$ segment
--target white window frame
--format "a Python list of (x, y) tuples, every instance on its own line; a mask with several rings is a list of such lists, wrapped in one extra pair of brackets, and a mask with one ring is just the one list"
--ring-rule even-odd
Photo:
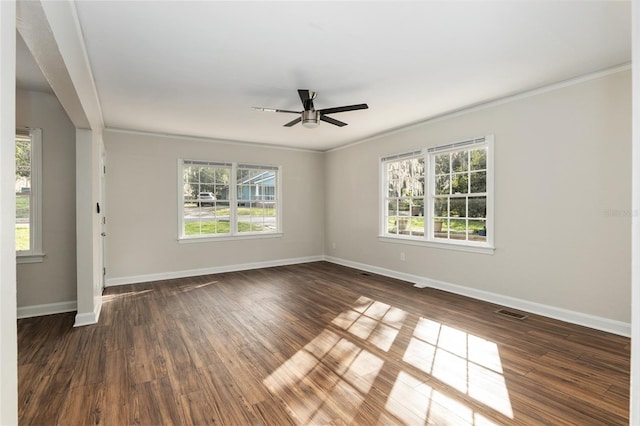
[[(178, 166), (178, 243), (187, 243), (236, 240), (247, 239), (278, 238), (283, 236), (282, 225), (282, 167), (263, 164), (253, 164), (233, 162), (219, 162), (185, 159), (178, 159)], [(230, 232), (222, 234), (185, 235), (184, 230), (184, 177), (183, 175), (185, 163), (189, 164), (216, 165), (225, 165), (231, 168), (229, 191), (229, 203), (230, 211), (229, 224)], [(238, 206), (237, 189), (237, 174), (238, 168), (248, 167), (276, 171), (275, 205), (276, 209), (276, 230), (272, 231), (242, 232), (237, 232), (237, 210)]]
[(38, 128), (31, 128), (27, 129), (18, 129), (17, 135), (28, 133), (31, 141), (31, 173), (30, 178), (31, 182), (30, 191), (30, 216), (29, 220), (30, 228), (29, 232), (30, 238), (29, 250), (20, 251), (16, 251), (16, 259), (17, 263), (37, 263), (42, 262), (45, 255), (42, 246), (42, 159), (42, 129)]
[[(379, 181), (380, 193), (380, 205), (379, 240), (384, 242), (413, 245), (485, 254), (493, 254), (495, 250), (494, 243), (494, 143), (494, 135), (487, 135), (482, 137), (449, 144), (426, 148), (421, 150), (387, 156), (380, 159), (380, 177)], [(480, 146), (487, 146), (486, 193), (486, 241), (482, 242), (474, 241), (434, 238), (433, 231), (434, 182), (435, 176), (434, 161), (435, 155)], [(424, 213), (424, 236), (392, 234), (387, 232), (387, 193), (388, 189), (387, 174), (387, 165), (391, 162), (423, 156), (425, 164)]]

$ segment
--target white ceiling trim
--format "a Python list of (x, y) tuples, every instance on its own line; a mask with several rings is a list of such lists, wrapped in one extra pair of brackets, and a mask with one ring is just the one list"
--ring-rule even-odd
[(108, 127), (104, 129), (105, 133), (110, 133), (131, 134), (135, 135), (157, 137), (169, 139), (181, 139), (191, 141), (211, 143), (260, 148), (264, 148), (289, 151), (318, 153), (322, 153), (325, 151), (308, 148), (303, 148), (279, 145), (259, 143), (244, 141), (224, 139), (210, 138), (179, 134), (164, 133), (115, 128), (110, 128)]

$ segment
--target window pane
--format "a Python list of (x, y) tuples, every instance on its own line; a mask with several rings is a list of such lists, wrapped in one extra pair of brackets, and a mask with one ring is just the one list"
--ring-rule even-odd
[(434, 223), (433, 227), (434, 235), (435, 238), (448, 238), (448, 220), (444, 219), (446, 220), (435, 220)]
[(197, 183), (192, 183), (187, 185), (187, 189), (185, 193), (185, 198), (188, 198), (195, 199), (200, 191), (199, 190), (199, 184)]
[(480, 172), (470, 172), (471, 186), (471, 193), (479, 193), (486, 192), (486, 174), (485, 170)]
[(399, 197), (400, 195), (400, 191), (399, 193), (400, 186), (397, 180), (390, 180), (388, 184), (388, 197)]
[(486, 218), (486, 197), (470, 197), (469, 202), (468, 209), (469, 207), (468, 217), (473, 218)]
[(468, 151), (458, 151), (451, 153), (451, 165), (452, 169), (451, 172), (462, 172), (468, 170), (468, 155), (469, 155)]
[(468, 193), (468, 173), (458, 173), (452, 175), (452, 194), (464, 194)]
[(185, 222), (185, 235), (190, 236), (198, 235), (217, 234), (229, 234), (229, 224), (228, 220), (210, 219), (212, 220), (198, 220), (190, 222)]
[(391, 200), (389, 201), (388, 202), (388, 211), (387, 215), (390, 216), (396, 216), (398, 211), (398, 204), (397, 200)]
[(436, 198), (434, 201), (434, 216), (437, 217), (448, 217), (448, 198)]
[(18, 137), (16, 140), (16, 164), (15, 168), (16, 180), (15, 184), (16, 196), (15, 246), (16, 251), (27, 251), (31, 249), (30, 221), (31, 217), (30, 211), (31, 209), (31, 140), (27, 137)]
[(277, 191), (276, 184), (277, 176), (275, 170), (267, 170), (256, 168), (249, 169), (238, 169), (238, 176), (236, 185), (237, 197), (236, 217), (237, 227), (236, 232), (240, 233), (249, 232), (273, 232), (277, 231), (276, 197)]
[(230, 182), (230, 170), (227, 168), (216, 168), (215, 173), (215, 182), (216, 184), (220, 184), (226, 186), (228, 186)]
[(214, 177), (215, 169), (211, 167), (200, 167), (199, 170), (199, 181), (202, 183), (213, 183), (214, 181)]
[(410, 223), (411, 229), (411, 235), (422, 236), (424, 235), (424, 218), (420, 217), (421, 218), (412, 218)]
[(449, 194), (450, 192), (450, 175), (438, 175), (435, 179), (435, 194), (438, 195), (442, 195)]
[(249, 176), (249, 171), (246, 169), (238, 169), (237, 174), (237, 178), (238, 182), (244, 182)]
[(399, 201), (399, 216), (409, 216), (410, 214), (410, 201), (406, 199), (404, 199)]
[(26, 251), (30, 250), (30, 192), (21, 192), (16, 194), (16, 236), (15, 234), (16, 242), (16, 251)]
[(277, 231), (277, 213), (275, 203), (269, 203), (272, 205), (266, 206), (263, 224), (265, 231), (269, 231), (273, 232)]
[(448, 153), (446, 154), (435, 155), (435, 174), (448, 174), (450, 171), (450, 156)]
[(395, 217), (389, 217), (387, 220), (387, 233), (393, 234), (397, 234), (398, 229), (397, 228), (397, 218)]
[(486, 242), (486, 222), (483, 220), (469, 220), (469, 240), (473, 241), (482, 242)]
[(411, 209), (411, 216), (423, 216), (424, 214), (424, 200), (421, 198), (415, 198), (412, 200)]
[(425, 161), (423, 156), (410, 158), (387, 163), (386, 167), (385, 184), (387, 195), (385, 200), (386, 206), (386, 214), (385, 233), (408, 235), (424, 235), (424, 222), (422, 218), (424, 215)]
[(398, 234), (407, 235), (411, 234), (410, 233), (410, 226), (411, 226), (409, 218), (398, 218), (397, 222), (398, 228)]
[(466, 226), (466, 219), (451, 219), (449, 223), (449, 238), (459, 240), (466, 240), (467, 231)]
[(229, 193), (230, 193), (228, 184), (227, 186), (220, 185), (216, 185), (215, 192), (216, 197), (218, 201), (222, 200), (223, 201), (228, 201), (229, 199)]
[(450, 203), (450, 217), (466, 217), (466, 198), (451, 198)]
[(487, 148), (480, 149), (476, 149), (471, 151), (471, 170), (482, 170), (486, 169), (486, 164)]
[(389, 163), (387, 166), (387, 181), (398, 180), (397, 164), (398, 163)]
[(200, 193), (206, 192), (207, 193), (214, 193), (215, 189), (215, 188), (214, 184), (204, 184), (204, 183), (200, 185)]

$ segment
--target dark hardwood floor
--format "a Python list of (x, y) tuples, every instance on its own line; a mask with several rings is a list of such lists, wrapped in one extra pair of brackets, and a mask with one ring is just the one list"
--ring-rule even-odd
[(327, 263), (315, 263), (108, 288), (105, 292), (100, 324), (73, 329), (74, 313), (20, 320), (18, 324), (19, 368), (19, 419), (21, 424), (106, 425), (149, 424), (284, 425), (293, 424), (391, 424), (430, 425), (551, 424), (555, 425), (628, 424), (630, 349), (629, 339), (533, 315), (521, 321), (494, 313), (500, 307), (432, 289), (416, 289), (411, 284)]

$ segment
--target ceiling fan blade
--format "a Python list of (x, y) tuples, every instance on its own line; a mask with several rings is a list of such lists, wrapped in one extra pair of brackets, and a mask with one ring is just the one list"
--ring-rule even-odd
[(328, 108), (320, 110), (318, 111), (322, 114), (327, 114), (343, 112), (356, 110), (367, 109), (368, 109), (368, 105), (366, 104), (355, 104), (357, 105), (344, 106), (340, 107)]
[(291, 127), (296, 124), (302, 121), (302, 119), (303, 118), (299, 117), (285, 124), (284, 123), (284, 127)]
[(285, 110), (271, 108), (253, 107), (251, 107), (255, 110), (267, 112), (289, 113), (299, 114), (301, 113), (301, 111), (297, 111)]
[(320, 120), (324, 121), (331, 124), (341, 127), (345, 126), (348, 124), (343, 122), (321, 114), (320, 116)]
[(298, 93), (302, 103), (304, 104), (306, 101), (310, 99), (310, 90), (306, 89), (298, 89)]
[(305, 110), (310, 110), (314, 109), (313, 101), (314, 97), (315, 99), (316, 93), (311, 91), (307, 89), (298, 89), (298, 93), (302, 103)]

